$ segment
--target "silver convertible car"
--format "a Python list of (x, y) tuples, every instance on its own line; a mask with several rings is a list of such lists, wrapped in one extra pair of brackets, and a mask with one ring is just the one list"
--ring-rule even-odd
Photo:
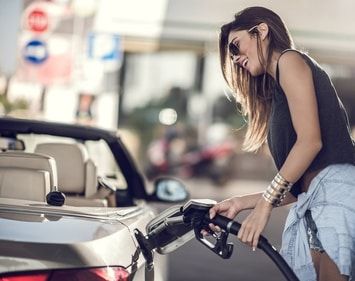
[(48, 280), (132, 280), (165, 280), (165, 261), (160, 255), (156, 255), (154, 271), (146, 266), (134, 234), (134, 229), (144, 230), (149, 222), (155, 217), (155, 211), (151, 206), (151, 202), (168, 202), (172, 203), (185, 201), (188, 195), (184, 187), (178, 180), (171, 178), (159, 178), (152, 185), (147, 187), (143, 177), (121, 139), (115, 132), (90, 127), (11, 118), (0, 118), (0, 280), (14, 281), (21, 280), (41, 281)]

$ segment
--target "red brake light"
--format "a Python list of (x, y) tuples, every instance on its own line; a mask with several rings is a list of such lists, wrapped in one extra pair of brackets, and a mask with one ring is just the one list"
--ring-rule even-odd
[(52, 270), (37, 272), (25, 272), (10, 274), (4, 277), (0, 277), (0, 281), (128, 281), (129, 276), (129, 272), (125, 269), (121, 267), (103, 267), (99, 268), (92, 268), (72, 269), (56, 270)]
[(124, 268), (120, 267), (106, 267), (102, 268), (92, 268), (84, 269), (62, 270), (58, 270), (54, 271), (49, 280), (50, 281), (128, 281), (129, 274)]
[(22, 274), (10, 275), (6, 277), (0, 277), (0, 281), (47, 281), (48, 279), (49, 273), (20, 273)]

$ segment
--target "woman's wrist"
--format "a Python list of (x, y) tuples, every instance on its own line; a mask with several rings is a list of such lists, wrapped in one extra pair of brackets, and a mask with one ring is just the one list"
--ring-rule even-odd
[(239, 197), (235, 197), (232, 199), (237, 200), (238, 200), (240, 205), (241, 205), (242, 209), (254, 209), (260, 199), (262, 199), (262, 192), (259, 193), (251, 194), (250, 194)]
[(286, 195), (290, 190), (293, 184), (293, 183), (288, 181), (279, 173), (277, 173), (277, 174), (272, 181), (265, 191), (264, 191), (262, 196), (264, 200), (265, 201), (275, 207), (276, 207), (280, 206), (283, 200), (285, 199)]
[(274, 205), (268, 201), (266, 200), (262, 197), (261, 197), (258, 202), (257, 204), (259, 204), (264, 208), (272, 210), (274, 207)]

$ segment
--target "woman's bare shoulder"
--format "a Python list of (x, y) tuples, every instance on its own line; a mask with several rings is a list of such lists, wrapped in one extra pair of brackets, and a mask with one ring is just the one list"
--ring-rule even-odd
[(296, 50), (290, 49), (291, 50), (284, 51), (280, 56), (278, 60), (278, 64), (280, 69), (283, 68), (304, 67), (310, 68), (309, 67), (304, 56), (301, 52)]
[(309, 65), (306, 60), (305, 56), (301, 52), (294, 50), (289, 50), (282, 53), (278, 60), (278, 64), (280, 84), (291, 78), (293, 80), (303, 79), (307, 76), (311, 76), (311, 69)]

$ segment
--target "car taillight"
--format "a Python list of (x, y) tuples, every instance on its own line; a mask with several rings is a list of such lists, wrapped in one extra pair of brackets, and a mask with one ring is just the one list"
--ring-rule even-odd
[(9, 275), (6, 277), (0, 277), (0, 280), (3, 281), (47, 281), (48, 279), (49, 273), (22, 273), (18, 274), (13, 274)]
[(128, 281), (129, 273), (127, 270), (121, 267), (102, 267), (100, 268), (94, 268), (74, 269), (54, 270), (31, 272), (12, 273), (5, 276), (0, 276), (0, 281)]

